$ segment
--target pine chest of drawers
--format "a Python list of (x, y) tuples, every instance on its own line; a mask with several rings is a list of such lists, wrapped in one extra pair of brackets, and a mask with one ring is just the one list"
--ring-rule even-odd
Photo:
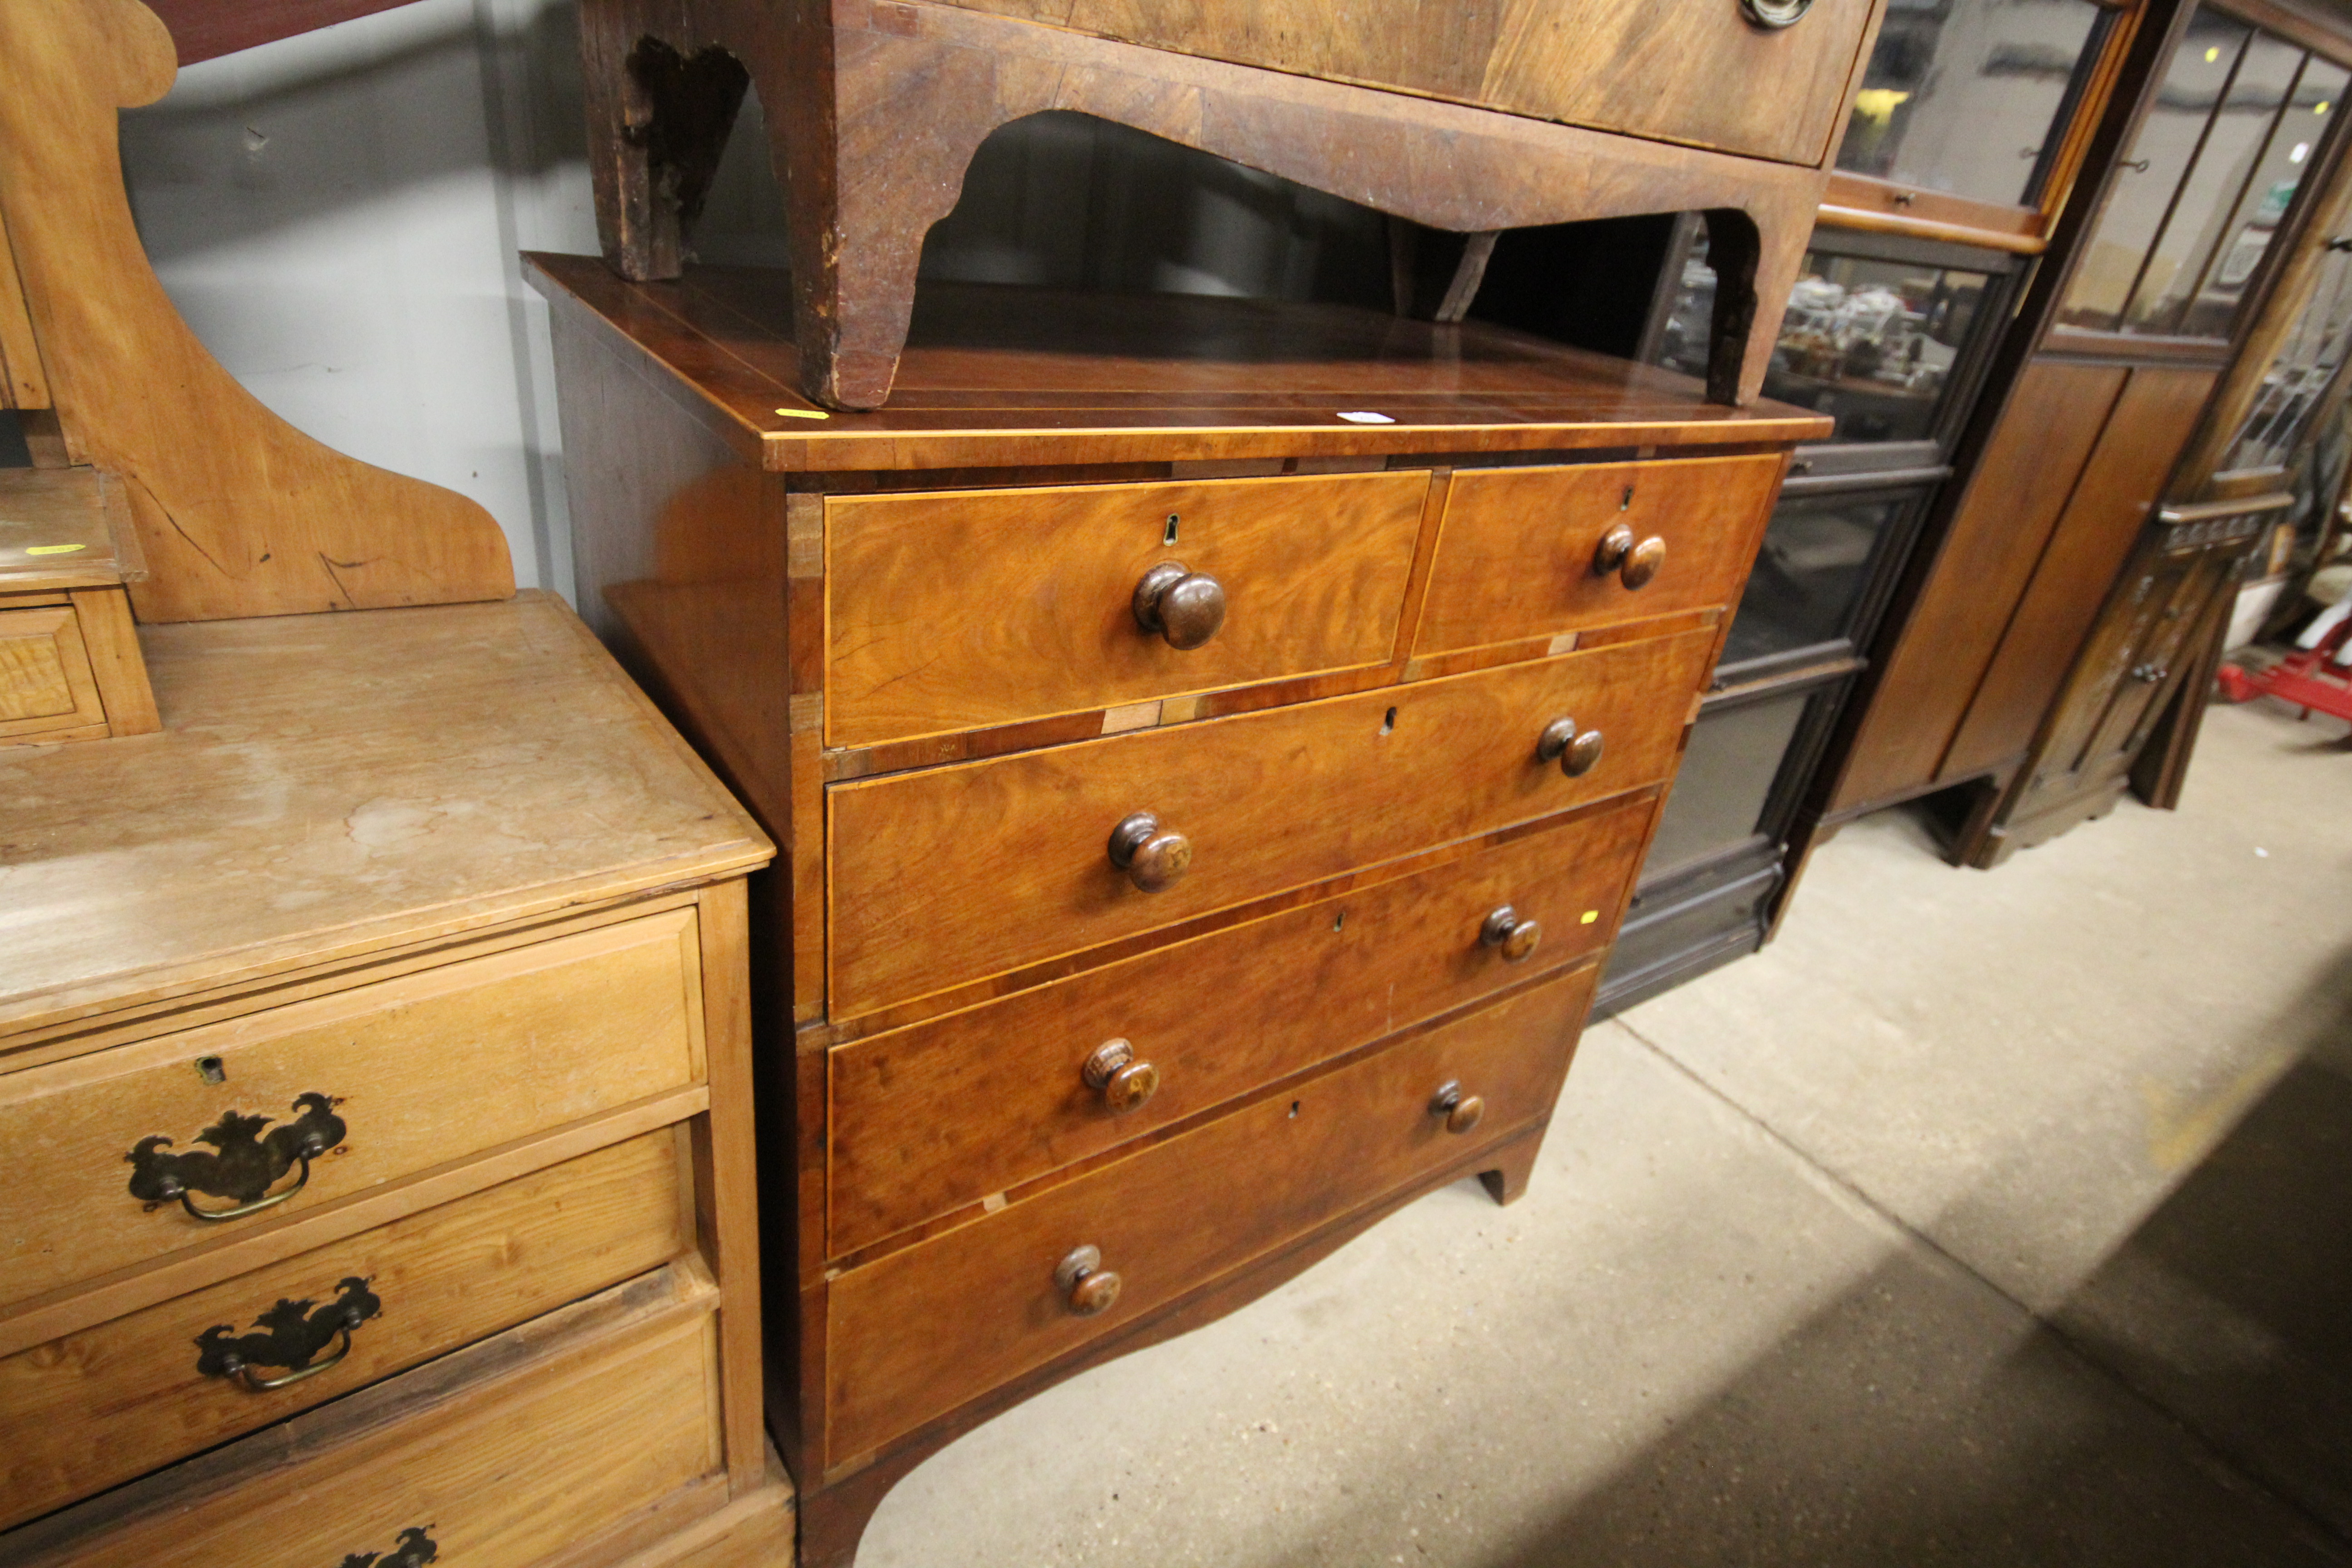
[(945, 287), (925, 300), (892, 405), (874, 415), (823, 415), (796, 397), (788, 295), (771, 277), (709, 268), (674, 284), (624, 284), (592, 259), (535, 257), (530, 267), (553, 309), (583, 612), (664, 702), (783, 847), (754, 895), (772, 1424), (799, 1487), (803, 1564), (845, 1564), (887, 1488), (949, 1438), (1058, 1376), (1233, 1308), (1432, 1186), (1476, 1173), (1503, 1202), (1521, 1190), (1787, 461), (1826, 422), (1791, 408), (1708, 405), (1693, 382), (1490, 331), (1224, 300), (1080, 299)]
[(762, 1440), (744, 881), (772, 847), (558, 601), (530, 595), (508, 603), (147, 628), (163, 732), (101, 746), (19, 745), (0, 753), (0, 1140), (11, 1169), (0, 1190), (0, 1561), (12, 1564), (560, 1564), (752, 1563), (790, 1550), (792, 1503)]

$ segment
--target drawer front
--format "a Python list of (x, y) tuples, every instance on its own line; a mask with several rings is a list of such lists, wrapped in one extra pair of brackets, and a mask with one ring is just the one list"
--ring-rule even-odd
[[(1669, 777), (1717, 634), (1707, 630), (1251, 714), (835, 786), (828, 792), (832, 907), (831, 1006), (841, 1018), (1565, 809)], [(1190, 869), (1162, 891), (1145, 893), (1108, 857), (1113, 828), (1145, 811), (1191, 843)], [(1562, 716), (1604, 736), (1600, 762), (1577, 777), (1538, 757), (1540, 732)]]
[[(1783, 458), (1777, 455), (1458, 472), (1452, 483), (1414, 652), (1421, 654), (1546, 637), (1594, 626), (1732, 603), (1737, 595), (1779, 486)], [(1616, 542), (1626, 538), (1638, 552), (1612, 566)], [(1633, 563), (1655, 560), (1650, 575)]]
[[(1429, 479), (1424, 472), (832, 499), (825, 507), (828, 588), (827, 741), (832, 745), (861, 745), (1384, 662), (1391, 659)], [(1167, 633), (1148, 632), (1137, 618), (1137, 592), (1147, 574), (1170, 562), (1216, 585), (1182, 588), (1197, 617), (1208, 595), (1223, 601), (1223, 618), (1205, 642), (1192, 647), (1181, 611)]]
[[(702, 1069), (698, 967), (693, 911), (675, 910), (471, 959), (0, 1078), (0, 1147), (11, 1151), (15, 1173), (0, 1189), (0, 1300), (12, 1301), (211, 1241), (510, 1141), (699, 1079)], [(280, 1201), (231, 1219), (199, 1219), (188, 1207), (217, 1215), (273, 1198)], [(301, 1159), (304, 1139), (325, 1153)], [(160, 1196), (176, 1180), (184, 1196)]]
[(73, 608), (60, 605), (0, 610), (0, 740), (36, 738), (44, 732), (104, 722), (104, 713)]
[[(0, 1361), (0, 1529), (16, 1523), (299, 1411), (665, 1263), (692, 1246), (682, 1218), (677, 1133), (666, 1128)], [(230, 1354), (246, 1362), (244, 1372), (227, 1370)]]
[[(960, 1013), (840, 1047), (830, 1053), (830, 1246), (837, 1256), (1224, 1101), (1543, 970), (1590, 956), (1608, 944), (1654, 806), (1647, 798), (1408, 876), (1149, 952)], [(1116, 1037), (1158, 1085), (1141, 1104), (1116, 1113), (1111, 1107), (1139, 1079), (1087, 1080), (1087, 1058)], [(1504, 907), (1538, 927), (1534, 946), (1512, 960), (1481, 938), (1488, 916)]]
[[(1590, 998), (1596, 969), (1585, 967), (990, 1215), (847, 1272), (830, 1286), (828, 1342), (829, 1466), (867, 1451), (1327, 1222), (1536, 1121), (1550, 1109)], [(1093, 1246), (1121, 1284), (1116, 1301), (1094, 1316), (1076, 1316), (1055, 1278), (1057, 1264), (1080, 1246)], [(1463, 1134), (1449, 1133), (1431, 1100), (1449, 1081), (1485, 1103), (1482, 1120)]]
[(720, 1468), (715, 1320), (705, 1314), (659, 1332), (592, 1349), (571, 1372), (479, 1388), (362, 1440), (288, 1462), (268, 1475), (95, 1539), (57, 1561), (78, 1568), (135, 1563), (144, 1568), (327, 1568), (351, 1563), (440, 1563), (468, 1568), (525, 1568), (610, 1528)]

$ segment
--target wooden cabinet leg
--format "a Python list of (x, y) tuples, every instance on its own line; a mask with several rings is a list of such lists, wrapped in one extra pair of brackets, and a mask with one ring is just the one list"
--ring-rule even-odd
[(1507, 1205), (1517, 1201), (1526, 1191), (1541, 1142), (1542, 1130), (1538, 1129), (1497, 1151), (1495, 1167), (1479, 1172), (1479, 1179), (1497, 1205)]
[(635, 281), (677, 278), (683, 269), (687, 243), (725, 147), (751, 77), (741, 63), (722, 46), (695, 43), (678, 7), (651, 0), (582, 0), (579, 20), (589, 159), (602, 252), (614, 270)]

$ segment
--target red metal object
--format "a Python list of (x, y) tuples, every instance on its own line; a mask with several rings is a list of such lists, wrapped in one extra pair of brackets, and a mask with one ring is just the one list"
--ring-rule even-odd
[(2352, 721), (2352, 664), (2340, 662), (2348, 638), (2352, 640), (2352, 619), (2334, 627), (2316, 647), (2292, 653), (2270, 669), (2252, 672), (2226, 664), (2216, 674), (2222, 694), (2231, 702), (2243, 702), (2261, 695), (2270, 695), (2303, 708), (2305, 718), (2315, 710)]

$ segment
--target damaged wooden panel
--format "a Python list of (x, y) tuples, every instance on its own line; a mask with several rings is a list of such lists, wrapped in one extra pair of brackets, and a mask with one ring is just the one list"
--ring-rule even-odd
[(154, 14), (134, 0), (16, 0), (0, 9), (0, 192), (26, 303), (69, 456), (121, 475), (152, 576), (131, 590), (142, 619), (173, 621), (505, 598), (514, 590), (505, 538), (487, 511), (461, 495), (351, 459), (292, 428), (237, 384), (189, 331), (157, 282), (131, 218), (117, 148), (117, 110), (159, 99), (174, 77), (173, 39)]

